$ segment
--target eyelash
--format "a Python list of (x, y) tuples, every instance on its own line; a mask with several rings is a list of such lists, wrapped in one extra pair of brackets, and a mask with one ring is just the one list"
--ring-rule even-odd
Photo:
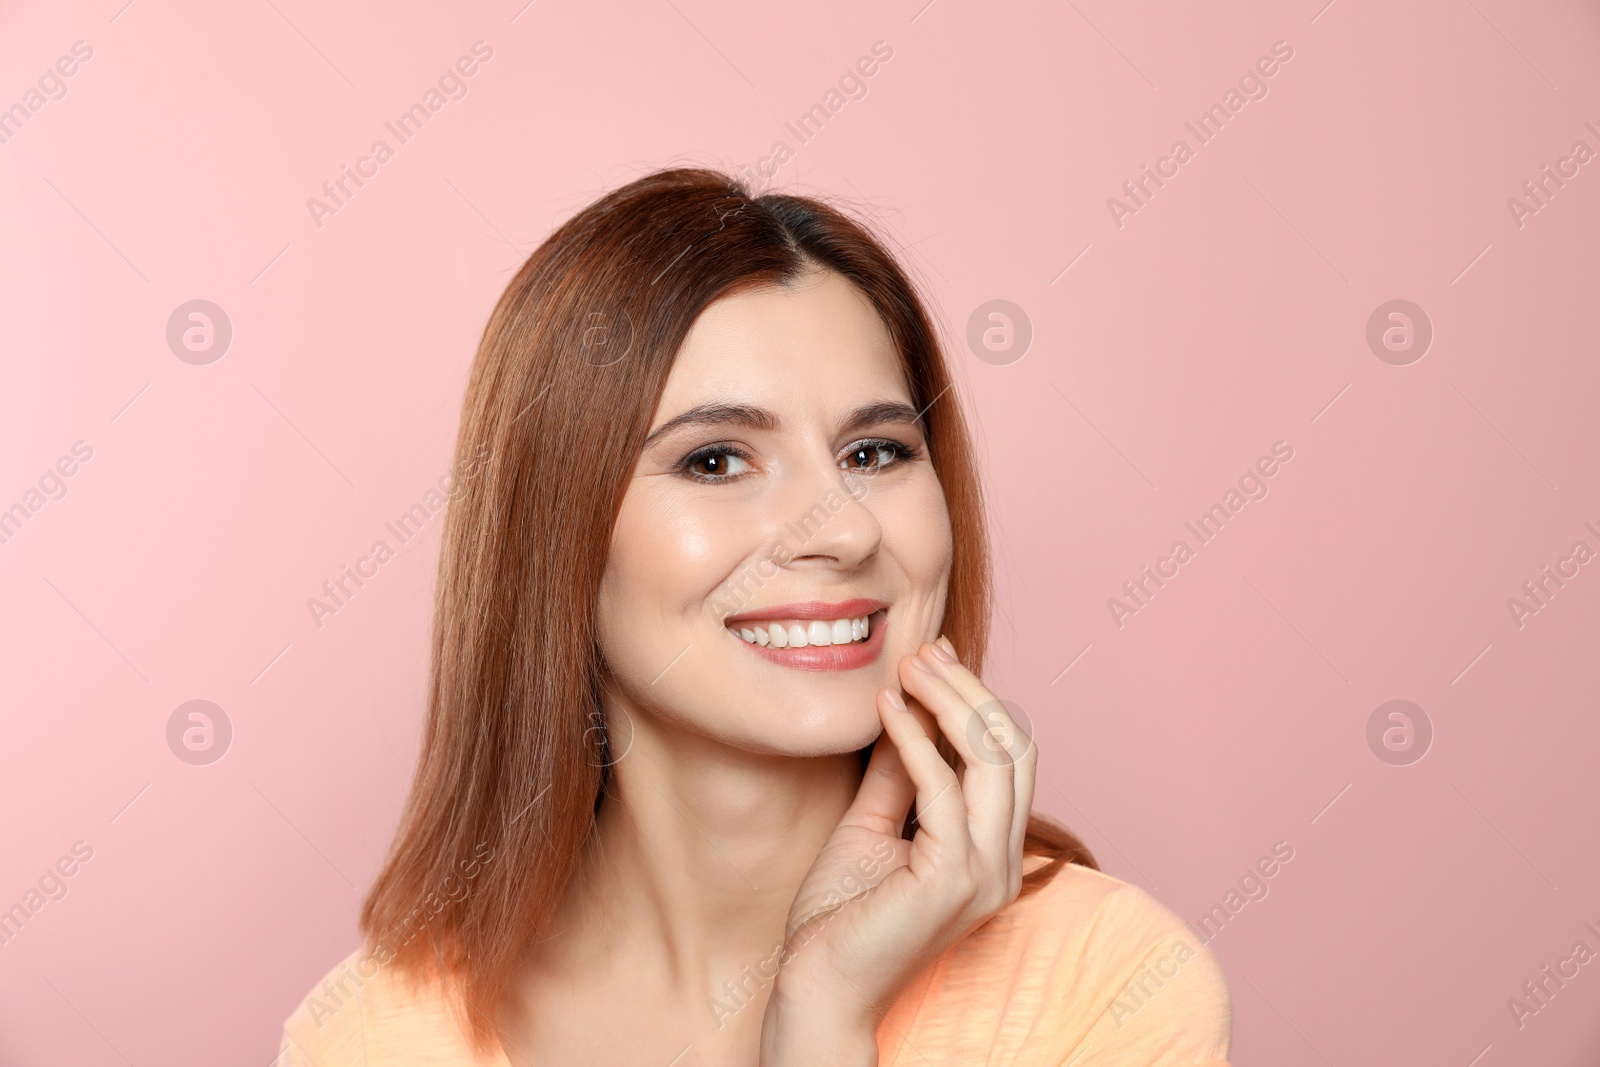
[[(731, 445), (720, 444), (706, 446), (690, 453), (680, 462), (680, 470), (685, 476), (703, 483), (728, 482), (742, 475), (708, 475), (693, 470), (693, 465), (711, 456), (734, 456), (750, 463), (750, 456), (741, 449)], [(846, 456), (862, 449), (883, 449), (889, 452), (893, 458), (887, 463), (874, 468), (849, 468), (860, 474), (870, 475), (888, 467), (920, 457), (922, 451), (917, 447), (887, 438), (868, 438), (852, 443), (845, 451)]]

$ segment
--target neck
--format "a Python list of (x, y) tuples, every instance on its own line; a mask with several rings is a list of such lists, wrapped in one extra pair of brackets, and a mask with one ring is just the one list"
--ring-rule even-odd
[(755, 972), (782, 947), (789, 908), (806, 873), (855, 796), (863, 771), (857, 753), (801, 758), (747, 752), (639, 711), (631, 715), (632, 736), (614, 765), (595, 831), (557, 922), (565, 959), (642, 968), (670, 988), (721, 996), (725, 980), (739, 984), (744, 966)]

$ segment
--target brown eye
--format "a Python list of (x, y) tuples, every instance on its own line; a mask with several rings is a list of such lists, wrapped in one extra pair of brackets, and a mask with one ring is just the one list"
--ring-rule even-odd
[(860, 471), (873, 471), (884, 468), (904, 459), (910, 458), (915, 454), (905, 446), (893, 441), (885, 440), (872, 440), (861, 442), (851, 447), (845, 454), (840, 464), (841, 468)]
[(744, 456), (736, 450), (726, 446), (704, 448), (693, 453), (683, 461), (683, 469), (689, 476), (702, 481), (726, 480), (749, 469), (750, 465)]
[(846, 465), (855, 468), (865, 468), (873, 465), (878, 461), (877, 448), (859, 447), (848, 455)]

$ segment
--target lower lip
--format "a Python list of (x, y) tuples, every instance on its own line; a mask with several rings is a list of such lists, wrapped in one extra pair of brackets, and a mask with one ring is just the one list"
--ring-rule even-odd
[(878, 659), (882, 651), (887, 611), (880, 611), (869, 616), (869, 635), (866, 640), (842, 645), (817, 646), (777, 649), (745, 641), (731, 630), (727, 631), (734, 640), (751, 651), (774, 663), (791, 669), (807, 671), (848, 671), (867, 666)]

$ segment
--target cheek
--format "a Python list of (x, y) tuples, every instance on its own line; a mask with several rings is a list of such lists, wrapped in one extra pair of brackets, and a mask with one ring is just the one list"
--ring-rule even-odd
[(948, 577), (953, 553), (953, 541), (950, 517), (945, 497), (936, 477), (930, 474), (924, 498), (919, 501), (921, 512), (917, 526), (917, 548), (919, 556), (930, 573), (938, 574), (942, 580)]
[(709, 614), (708, 601), (744, 553), (732, 540), (739, 525), (701, 504), (673, 500), (670, 494), (635, 493), (630, 489), (619, 513), (600, 590), (600, 627), (609, 654), (617, 643), (648, 648), (679, 636), (682, 626), (715, 621)]
[(944, 496), (935, 476), (930, 471), (925, 477), (905, 487), (908, 491), (886, 502), (879, 515), (884, 531), (885, 542), (910, 581), (913, 593), (935, 605), (942, 605), (952, 562), (953, 545), (949, 514)]

